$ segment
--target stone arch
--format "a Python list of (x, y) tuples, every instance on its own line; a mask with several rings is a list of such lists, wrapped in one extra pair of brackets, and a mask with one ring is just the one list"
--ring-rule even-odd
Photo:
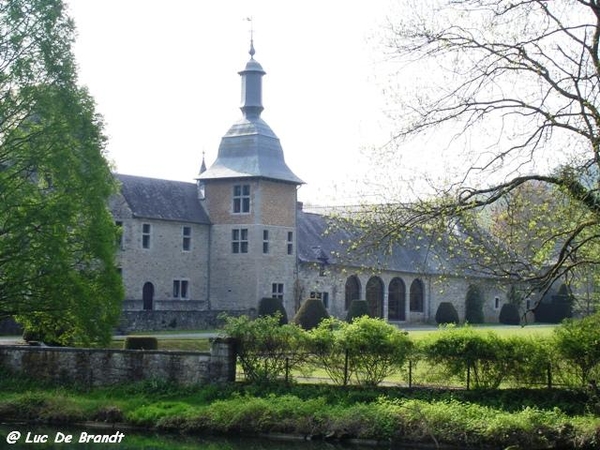
[(411, 283), (410, 292), (410, 312), (424, 312), (424, 288), (423, 283), (420, 279), (416, 279)]
[(353, 299), (354, 300), (358, 300), (362, 297), (360, 295), (361, 287), (359, 278), (355, 275), (351, 275), (353, 276), (348, 277), (345, 284), (345, 309), (348, 310)]
[(154, 285), (150, 282), (146, 282), (143, 286), (142, 298), (143, 302), (143, 310), (153, 310), (154, 304)]
[(384, 297), (384, 284), (382, 279), (376, 276), (372, 276), (368, 281), (366, 287), (366, 299), (369, 306), (370, 312), (372, 317), (379, 318), (383, 318), (384, 308), (383, 309)]
[(406, 287), (404, 282), (400, 277), (396, 277), (391, 280), (388, 289), (388, 320), (395, 321), (406, 321)]

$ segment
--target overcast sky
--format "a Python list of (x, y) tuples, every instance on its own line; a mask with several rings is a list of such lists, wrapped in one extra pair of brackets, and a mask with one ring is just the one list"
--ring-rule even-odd
[(70, 14), (77, 25), (78, 35), (74, 50), (79, 66), (80, 83), (89, 88), (106, 123), (109, 157), (120, 173), (189, 181), (197, 175), (204, 151), (208, 166), (215, 160), (220, 140), (232, 124), (240, 118), (240, 72), (248, 59), (250, 23), (245, 18), (253, 17), (255, 56), (267, 73), (263, 80), (263, 118), (280, 138), (288, 165), (307, 184), (299, 190), (299, 199), (308, 203), (322, 205), (356, 203), (364, 193), (353, 183), (377, 174), (368, 174), (364, 161), (369, 159), (360, 148), (383, 143), (390, 132), (383, 114), (382, 87), (376, 73), (381, 56), (376, 50), (389, 10), (388, 1), (305, 0), (301, 2), (268, 0), (206, 1), (184, 0), (68, 0)]

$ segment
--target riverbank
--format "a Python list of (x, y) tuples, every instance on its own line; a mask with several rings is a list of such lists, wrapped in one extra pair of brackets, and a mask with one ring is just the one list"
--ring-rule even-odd
[(163, 432), (193, 435), (208, 435), (285, 436), (301, 439), (342, 441), (357, 440), (391, 446), (399, 442), (466, 447), (505, 448), (514, 444), (526, 449), (557, 448), (589, 449), (597, 448), (600, 441), (600, 419), (596, 400), (583, 391), (563, 390), (510, 390), (476, 391), (385, 388), (368, 389), (355, 387), (313, 386), (302, 385), (259, 387), (244, 384), (216, 385), (183, 388), (161, 382), (149, 382), (95, 389), (46, 385), (42, 386), (32, 380), (3, 376), (0, 382), (0, 421), (16, 421), (41, 424), (64, 425), (91, 423), (113, 427), (124, 426)]

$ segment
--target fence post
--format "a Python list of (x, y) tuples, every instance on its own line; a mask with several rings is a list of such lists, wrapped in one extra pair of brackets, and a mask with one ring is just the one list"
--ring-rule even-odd
[(347, 348), (345, 351), (345, 356), (344, 375), (344, 386), (347, 386), (348, 382), (349, 358), (349, 352)]
[(408, 387), (411, 388), (412, 388), (412, 360), (409, 360), (409, 364), (408, 367), (409, 371), (408, 378)]
[(467, 375), (466, 386), (466, 390), (470, 390), (470, 385), (471, 365), (470, 361), (467, 361)]
[(286, 384), (289, 384), (289, 371), (290, 373), (289, 364), (289, 357), (286, 357), (285, 362), (285, 380)]
[(548, 389), (552, 389), (552, 364), (550, 363), (548, 363), (547, 370), (547, 385)]

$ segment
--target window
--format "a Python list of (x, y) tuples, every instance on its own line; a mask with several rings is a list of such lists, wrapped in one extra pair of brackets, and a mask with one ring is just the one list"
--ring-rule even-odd
[(495, 297), (494, 300), (494, 309), (499, 309), (500, 307), (500, 299), (499, 297)]
[(183, 251), (190, 251), (191, 249), (191, 227), (189, 226), (183, 226), (182, 231), (182, 247)]
[(352, 301), (360, 299), (360, 281), (356, 275), (351, 275), (353, 276), (348, 277), (345, 284), (345, 309), (348, 310)]
[(248, 253), (248, 229), (242, 228), (244, 229), (232, 229), (232, 253)]
[(267, 230), (263, 230), (263, 254), (268, 254), (269, 252), (269, 231)]
[(123, 222), (121, 221), (115, 221), (115, 225), (117, 228), (117, 238), (116, 242), (119, 249), (123, 250)]
[(142, 248), (146, 249), (150, 249), (151, 239), (151, 225), (147, 223), (143, 223), (145, 224), (142, 224)]
[(189, 282), (188, 280), (174, 280), (173, 283), (173, 298), (178, 299), (187, 299), (189, 294), (188, 290)]
[(250, 185), (234, 185), (233, 190), (233, 213), (239, 214), (244, 213), (250, 213)]
[(293, 231), (292, 233), (291, 231), (287, 233), (287, 254), (289, 255), (293, 255), (294, 250), (293, 241)]
[(272, 297), (274, 298), (283, 299), (284, 295), (284, 284), (282, 283), (273, 283), (272, 286)]
[(329, 293), (327, 292), (311, 292), (310, 294), (310, 298), (313, 298), (320, 299), (326, 308), (329, 308)]
[(424, 312), (424, 290), (423, 285), (420, 279), (415, 279), (412, 283), (410, 289), (410, 293), (409, 306), (411, 312)]

